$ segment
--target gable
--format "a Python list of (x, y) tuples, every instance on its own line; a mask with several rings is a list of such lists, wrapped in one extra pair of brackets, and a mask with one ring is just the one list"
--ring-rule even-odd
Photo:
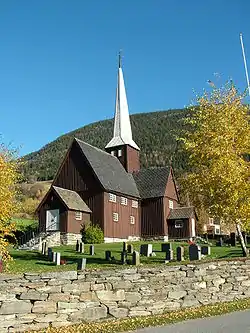
[(169, 174), (165, 191), (165, 196), (176, 201), (179, 201), (178, 193), (177, 190), (172, 169), (171, 170)]
[(89, 165), (87, 161), (79, 147), (75, 141), (73, 142), (65, 156), (65, 157), (57, 173), (53, 182), (53, 185), (70, 190), (75, 191), (82, 192), (91, 191), (97, 188), (101, 188), (99, 181), (96, 178), (92, 169)]

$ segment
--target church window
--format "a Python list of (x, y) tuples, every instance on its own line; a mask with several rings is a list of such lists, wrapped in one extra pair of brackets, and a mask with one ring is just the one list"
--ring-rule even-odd
[(121, 157), (122, 155), (122, 150), (120, 148), (118, 151), (118, 157)]
[(128, 200), (126, 199), (128, 198), (122, 197), (121, 198), (121, 204), (123, 205), (127, 205)]
[(134, 225), (135, 223), (135, 217), (134, 216), (130, 216), (130, 224)]
[(109, 193), (109, 201), (112, 202), (116, 202), (116, 195), (115, 194)]
[(171, 200), (169, 200), (169, 208), (172, 209), (174, 208), (173, 203), (173, 201)]
[(138, 201), (134, 200), (132, 200), (132, 207), (134, 208), (138, 208)]
[(113, 220), (114, 222), (118, 222), (119, 221), (119, 217), (118, 213), (114, 212), (113, 213)]
[(75, 214), (75, 219), (78, 220), (82, 220), (82, 212), (78, 211), (76, 211)]

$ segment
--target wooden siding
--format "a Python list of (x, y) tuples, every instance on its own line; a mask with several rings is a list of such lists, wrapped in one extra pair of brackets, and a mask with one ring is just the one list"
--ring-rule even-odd
[(90, 213), (86, 213), (82, 212), (82, 220), (76, 220), (75, 215), (75, 211), (68, 211), (67, 214), (67, 225), (66, 232), (71, 233), (80, 234), (81, 232), (81, 230), (84, 224), (90, 220)]
[[(116, 196), (116, 203), (110, 202), (109, 199), (109, 193), (104, 193), (104, 233), (105, 237), (116, 238), (126, 238), (129, 236), (140, 236), (140, 205), (138, 202), (138, 208), (132, 208), (132, 199), (127, 197), (127, 205), (121, 205), (121, 196)], [(118, 222), (113, 222), (113, 213), (118, 213), (119, 218)], [(130, 216), (135, 216), (135, 224), (130, 224)]]
[[(189, 219), (180, 219), (176, 220), (168, 220), (168, 235), (170, 239), (187, 239), (191, 237), (191, 224)], [(175, 222), (177, 221), (182, 221), (183, 223), (183, 228), (175, 228)]]
[(90, 218), (91, 222), (95, 225), (99, 225), (102, 229), (104, 232), (104, 193), (102, 192), (98, 193), (95, 195), (89, 195), (89, 194), (85, 192), (81, 193), (81, 191), (79, 194), (91, 210), (92, 212), (90, 216)]
[(163, 236), (165, 231), (164, 228), (164, 214), (163, 199), (162, 197), (160, 198), (155, 198), (151, 199), (143, 200), (141, 204), (141, 233), (143, 237), (146, 236)]
[(94, 194), (100, 190), (101, 186), (97, 179), (96, 179), (94, 174), (85, 157), (78, 146), (76, 142), (73, 142), (70, 150), (67, 155), (54, 180), (53, 185), (78, 192), (78, 191), (90, 193)]
[[(112, 148), (108, 148), (107, 151), (109, 153), (113, 152), (113, 155), (116, 156), (123, 166), (127, 172), (131, 173), (140, 170), (140, 164), (139, 151), (132, 147), (128, 145), (122, 145), (124, 146), (119, 146)], [(121, 156), (118, 156), (118, 151), (121, 150)]]
[(48, 195), (48, 196), (45, 202), (41, 207), (38, 213), (39, 223), (39, 231), (41, 232), (45, 232), (46, 230), (46, 211), (49, 210), (55, 209), (59, 209), (59, 228), (61, 232), (66, 232), (67, 226), (67, 211), (65, 207), (61, 202), (59, 198), (52, 192)]

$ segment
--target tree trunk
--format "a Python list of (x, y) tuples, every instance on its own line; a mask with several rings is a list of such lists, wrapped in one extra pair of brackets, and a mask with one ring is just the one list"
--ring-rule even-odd
[(240, 224), (238, 223), (236, 223), (236, 229), (239, 236), (241, 248), (242, 248), (243, 256), (246, 257), (249, 255), (249, 252), (246, 246), (245, 241), (242, 234)]

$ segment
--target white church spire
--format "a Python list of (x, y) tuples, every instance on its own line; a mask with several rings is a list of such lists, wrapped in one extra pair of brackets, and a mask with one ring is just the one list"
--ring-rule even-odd
[(119, 53), (119, 59), (118, 78), (116, 94), (116, 102), (115, 109), (114, 126), (113, 137), (109, 143), (107, 144), (105, 148), (110, 148), (119, 146), (124, 145), (129, 145), (138, 150), (140, 150), (136, 143), (133, 140), (130, 120), (127, 100), (123, 74), (121, 66), (121, 53)]

